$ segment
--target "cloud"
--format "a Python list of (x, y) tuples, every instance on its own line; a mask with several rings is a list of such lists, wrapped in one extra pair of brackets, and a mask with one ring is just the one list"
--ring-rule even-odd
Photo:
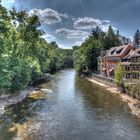
[(15, 0), (8, 0), (9, 3), (15, 3)]
[(58, 44), (59, 48), (66, 49), (71, 49), (71, 47), (63, 44)]
[(109, 20), (104, 20), (103, 19), (102, 24), (111, 24), (111, 21)]
[(62, 18), (68, 18), (68, 15), (66, 14), (59, 13), (56, 11), (52, 9), (48, 8), (47, 8), (43, 10), (41, 9), (33, 9), (29, 11), (29, 15), (33, 15), (34, 14), (38, 15), (41, 21), (45, 24), (53, 24), (58, 23), (62, 21)]
[(46, 34), (41, 37), (45, 39), (49, 42), (51, 42), (55, 40), (56, 38), (54, 36), (47, 34)]
[[(83, 17), (85, 18), (76, 18), (78, 19), (73, 18), (74, 22), (74, 28), (77, 29), (84, 30), (89, 29), (93, 29), (97, 27), (98, 25), (100, 27), (102, 31), (107, 32), (110, 25), (111, 25), (111, 21), (109, 20), (104, 20), (96, 19), (88, 17)], [(113, 30), (116, 31), (117, 29), (116, 28), (112, 26)]]
[(62, 29), (57, 29), (55, 32), (57, 35), (70, 39), (82, 38), (87, 36), (90, 34), (88, 32), (79, 30), (72, 30), (64, 28), (60, 28)]
[(77, 29), (90, 29), (98, 27), (96, 26), (101, 26), (102, 25), (102, 21), (100, 19), (96, 19), (88, 17), (83, 17), (85, 18), (82, 18), (72, 19), (75, 20), (74, 23), (74, 28)]
[(19, 26), (19, 22), (16, 20), (11, 20), (11, 24), (16, 28)]
[(81, 45), (83, 42), (78, 41), (73, 45), (76, 46), (81, 46)]
[[(108, 32), (108, 31), (110, 24), (105, 24), (107, 25), (103, 25), (100, 27), (103, 32)], [(113, 31), (116, 33), (118, 29), (113, 26), (112, 27)]]

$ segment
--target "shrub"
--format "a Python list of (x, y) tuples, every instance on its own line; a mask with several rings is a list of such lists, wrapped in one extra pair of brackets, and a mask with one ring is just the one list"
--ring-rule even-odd
[(123, 79), (125, 75), (125, 74), (122, 64), (119, 64), (118, 67), (117, 71), (115, 73), (115, 81), (118, 86), (122, 86), (123, 85), (124, 87), (123, 83)]

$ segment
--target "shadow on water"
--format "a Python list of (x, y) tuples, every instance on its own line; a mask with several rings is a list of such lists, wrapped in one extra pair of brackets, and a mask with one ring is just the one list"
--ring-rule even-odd
[[(45, 99), (40, 100), (36, 100), (28, 97), (27, 96), (24, 100), (14, 105), (12, 105), (6, 108), (6, 110), (5, 114), (1, 116), (0, 121), (0, 140), (11, 140), (12, 137), (13, 139), (15, 135), (18, 130), (16, 129), (27, 129), (23, 126), (22, 128), (22, 124), (23, 125), (27, 123), (28, 125), (29, 121), (31, 125), (33, 125), (31, 121), (32, 120), (35, 118), (36, 114), (41, 108)], [(24, 130), (23, 131), (24, 133)]]
[(98, 86), (93, 84), (85, 79), (82, 79), (76, 76), (76, 72), (73, 70), (65, 70), (57, 74), (55, 78), (49, 82), (40, 85), (38, 86), (47, 92), (47, 100), (35, 100), (27, 98), (21, 102), (16, 105), (8, 107), (6, 113), (2, 117), (0, 121), (0, 140), (11, 140), (11, 138), (15, 139), (20, 136), (20, 140), (94, 140), (92, 139), (99, 140), (139, 140), (140, 136), (140, 123), (132, 118), (128, 112), (127, 108), (121, 101), (118, 95), (113, 94)]

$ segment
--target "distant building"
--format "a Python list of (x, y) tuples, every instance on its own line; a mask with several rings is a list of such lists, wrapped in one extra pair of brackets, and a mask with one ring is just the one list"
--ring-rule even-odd
[(132, 48), (132, 45), (130, 44), (126, 45), (124, 45), (116, 47), (111, 48), (104, 57), (104, 63), (106, 70), (106, 76), (109, 77), (114, 77), (115, 71), (116, 71), (118, 67), (118, 63), (119, 64), (121, 63), (123, 58), (127, 55), (128, 55), (128, 54)]
[(101, 75), (105, 75), (106, 67), (105, 69), (104, 57), (107, 52), (108, 51), (101, 50), (100, 55), (97, 59), (98, 63), (98, 74)]
[(117, 30), (117, 34), (119, 41), (120, 39), (121, 45), (126, 45), (130, 43), (131, 43), (131, 39), (126, 37), (119, 34), (119, 30)]

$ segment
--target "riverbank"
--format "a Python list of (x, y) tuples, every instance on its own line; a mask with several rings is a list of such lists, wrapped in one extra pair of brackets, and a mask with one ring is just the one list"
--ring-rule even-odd
[(135, 116), (140, 119), (140, 101), (131, 97), (130, 96), (123, 93), (121, 93), (121, 92), (118, 88), (114, 87), (112, 87), (103, 83), (97, 81), (93, 78), (85, 78), (88, 80), (93, 83), (98, 85), (104, 88), (110, 92), (115, 93), (113, 94), (118, 94), (123, 102), (127, 104), (129, 111), (130, 109), (131, 114)]
[(14, 105), (20, 102), (25, 99), (28, 95), (30, 93), (34, 90), (30, 88), (31, 89), (27, 89), (23, 91), (22, 90), (19, 94), (11, 95), (4, 95), (0, 96), (0, 117), (3, 113), (4, 115), (5, 109), (5, 108), (11, 105)]
[(42, 100), (47, 98), (46, 94), (50, 92), (49, 90), (40, 88), (29, 88), (31, 89), (27, 89), (23, 91), (16, 95), (17, 94), (13, 95), (12, 95), (0, 97), (0, 116), (4, 114), (6, 110), (7, 107), (11, 106), (15, 106), (19, 103), (20, 103), (26, 99), (28, 99), (29, 98), (37, 101), (38, 100)]
[[(44, 76), (39, 79), (35, 82), (34, 82), (32, 86), (28, 86), (28, 88), (22, 91), (18, 91), (20, 92), (9, 94), (11, 93), (4, 94), (0, 95), (0, 117), (3, 113), (4, 115), (5, 109), (5, 108), (9, 106), (18, 104), (18, 103), (23, 101), (26, 98), (32, 94), (33, 94), (33, 97), (36, 98), (36, 94), (35, 96), (34, 93), (38, 93), (37, 91), (45, 92), (47, 91), (42, 91), (43, 89), (38, 88), (38, 85), (42, 83), (50, 81), (52, 78), (53, 80), (53, 76), (49, 74), (45, 74)], [(42, 96), (41, 97), (42, 99)]]

